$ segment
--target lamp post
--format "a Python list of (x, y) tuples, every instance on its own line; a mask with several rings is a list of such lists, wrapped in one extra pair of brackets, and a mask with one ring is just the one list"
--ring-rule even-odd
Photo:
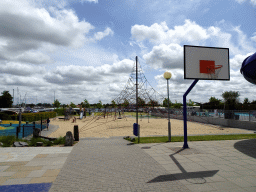
[(169, 72), (165, 72), (163, 76), (164, 76), (164, 77), (167, 81), (167, 86), (168, 100), (168, 141), (171, 142), (171, 132), (170, 117), (169, 102), (169, 84), (168, 80), (171, 78), (172, 74)]

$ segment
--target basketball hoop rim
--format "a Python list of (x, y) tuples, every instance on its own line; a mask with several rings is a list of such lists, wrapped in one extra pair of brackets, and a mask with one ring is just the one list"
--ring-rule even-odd
[[(217, 65), (213, 66), (209, 66), (207, 67), (208, 73), (206, 74), (210, 74), (215, 73), (215, 70), (218, 69), (222, 68), (224, 66), (222, 65)], [(214, 69), (214, 70), (213, 71), (213, 69)]]

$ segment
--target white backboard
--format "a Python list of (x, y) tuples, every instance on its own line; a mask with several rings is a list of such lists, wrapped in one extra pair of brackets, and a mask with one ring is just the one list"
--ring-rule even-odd
[[(230, 76), (229, 55), (229, 49), (227, 48), (208, 47), (198, 46), (184, 45), (184, 79), (189, 79), (210, 80), (230, 80)], [(216, 69), (216, 75), (210, 75), (209, 74), (205, 72), (204, 68), (207, 67), (207, 70), (208, 69), (210, 65), (215, 67), (219, 66), (219, 69)], [(214, 73), (215, 74), (215, 70)]]

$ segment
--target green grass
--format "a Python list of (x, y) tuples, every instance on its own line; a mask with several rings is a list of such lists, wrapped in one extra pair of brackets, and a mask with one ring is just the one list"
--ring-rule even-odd
[(13, 143), (17, 141), (22, 142), (27, 142), (30, 147), (35, 146), (37, 142), (43, 142), (43, 146), (49, 146), (60, 145), (65, 144), (65, 137), (60, 137), (58, 138), (54, 141), (53, 142), (46, 139), (40, 138), (31, 138), (31, 140), (30, 141), (25, 139), (18, 139), (14, 136), (0, 136), (0, 142), (4, 143), (2, 147), (10, 147), (14, 144)]
[[(254, 139), (256, 138), (256, 134), (240, 134), (238, 135), (214, 135), (196, 136), (188, 136), (187, 139), (189, 141), (210, 141), (227, 140), (231, 140), (250, 139)], [(140, 137), (140, 143), (161, 143), (168, 142), (168, 136), (163, 136), (165, 137)], [(184, 141), (184, 137), (182, 136), (174, 136), (172, 137), (171, 138), (171, 142), (182, 142)], [(134, 142), (132, 143), (137, 144), (138, 144), (138, 138), (136, 137)], [(130, 139), (126, 139), (129, 140), (130, 142)]]

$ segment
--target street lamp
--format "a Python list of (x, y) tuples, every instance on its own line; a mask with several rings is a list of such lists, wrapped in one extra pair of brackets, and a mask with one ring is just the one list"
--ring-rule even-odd
[(169, 84), (168, 80), (172, 77), (172, 74), (169, 72), (165, 72), (163, 76), (164, 76), (164, 77), (167, 81), (167, 86), (168, 100), (168, 136), (169, 140), (167, 141), (171, 142), (171, 132), (170, 117), (169, 102)]

